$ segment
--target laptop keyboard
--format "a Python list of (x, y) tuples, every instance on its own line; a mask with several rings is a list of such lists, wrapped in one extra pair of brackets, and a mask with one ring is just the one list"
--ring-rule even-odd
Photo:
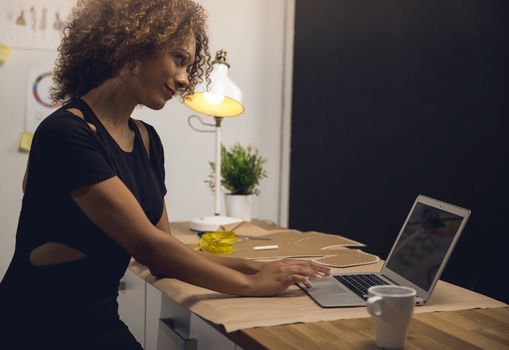
[(346, 286), (357, 295), (365, 300), (368, 298), (368, 288), (372, 286), (383, 285), (389, 285), (389, 283), (385, 281), (378, 276), (374, 274), (355, 274), (351, 275), (341, 275), (333, 276), (334, 278)]

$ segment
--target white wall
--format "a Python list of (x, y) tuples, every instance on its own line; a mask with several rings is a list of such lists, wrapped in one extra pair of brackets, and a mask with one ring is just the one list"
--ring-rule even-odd
[[(261, 182), (261, 194), (254, 202), (254, 217), (278, 221), (281, 156), (281, 132), (283, 97), (283, 72), (285, 29), (285, 0), (201, 0), (209, 15), (209, 28), (211, 52), (224, 47), (229, 53), (231, 67), (230, 76), (243, 91), (246, 110), (242, 116), (223, 121), (223, 143), (229, 145), (236, 142), (255, 145), (268, 160), (266, 167), (269, 177)], [(193, 113), (182, 104), (172, 100), (162, 111), (153, 111), (146, 108), (138, 108), (133, 117), (145, 120), (156, 127), (165, 146), (168, 195), (166, 199), (171, 220), (184, 220), (213, 213), (213, 196), (204, 181), (209, 173), (208, 161), (213, 160), (214, 152), (214, 133), (197, 133), (187, 126), (187, 116)], [(1, 108), (0, 147), (1, 172), (0, 191), (0, 277), (4, 274), (13, 252), (15, 232), (21, 204), (21, 182), (28, 155), (17, 151), (20, 134), (24, 127), (25, 97), (27, 68), (29, 64), (53, 64), (57, 52), (13, 49), (11, 59), (0, 68), (0, 104)], [(45, 0), (50, 2), (59, 0)]]
[(52, 65), (56, 57), (56, 53), (47, 51), (13, 50), (9, 61), (0, 67), (0, 118), (1, 122), (0, 133), (0, 265), (0, 276), (2, 276), (7, 268), (13, 253), (17, 223), (21, 207), (22, 191), (22, 180), (28, 157), (27, 153), (18, 153), (18, 146), (21, 132), (25, 129), (25, 96), (28, 66), (34, 63), (38, 63)]

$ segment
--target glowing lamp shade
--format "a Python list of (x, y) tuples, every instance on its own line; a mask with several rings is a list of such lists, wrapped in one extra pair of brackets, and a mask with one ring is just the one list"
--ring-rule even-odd
[(220, 226), (242, 221), (242, 219), (229, 217), (221, 215), (220, 195), (221, 177), (221, 122), (224, 117), (233, 117), (241, 114), (244, 112), (242, 91), (228, 76), (229, 65), (227, 61), (227, 52), (224, 50), (220, 50), (216, 53), (216, 57), (213, 62), (209, 85), (205, 82), (196, 87), (193, 95), (188, 96), (184, 99), (184, 103), (190, 108), (195, 111), (215, 118), (215, 173), (214, 177), (215, 189), (215, 211), (213, 216), (207, 216), (191, 220), (190, 229), (201, 232), (220, 230)]
[(210, 75), (211, 82), (208, 87), (205, 82), (199, 85), (195, 89), (195, 93), (185, 98), (184, 103), (190, 108), (195, 111), (209, 116), (226, 117), (232, 117), (242, 114), (244, 110), (242, 93), (240, 89), (228, 76), (229, 65), (226, 61), (226, 51), (220, 50), (217, 55), (216, 59), (213, 63), (213, 69)]
[(212, 93), (205, 92), (203, 95), (203, 96), (208, 103), (213, 105), (217, 105), (224, 101), (224, 96)]

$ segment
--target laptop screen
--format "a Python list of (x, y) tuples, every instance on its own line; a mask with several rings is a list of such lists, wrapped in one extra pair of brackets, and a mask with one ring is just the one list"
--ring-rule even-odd
[(457, 232), (464, 217), (418, 202), (415, 207), (386, 265), (389, 269), (397, 273), (409, 281), (425, 290), (429, 290)]

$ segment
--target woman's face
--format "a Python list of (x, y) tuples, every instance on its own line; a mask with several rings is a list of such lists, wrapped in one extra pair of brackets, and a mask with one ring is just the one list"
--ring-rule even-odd
[(189, 85), (188, 76), (188, 69), (195, 60), (196, 42), (194, 35), (188, 35), (185, 39), (175, 45), (156, 58), (146, 60), (137, 64), (127, 82), (129, 90), (132, 92), (138, 103), (146, 106), (152, 109), (158, 110), (164, 107), (165, 103), (173, 97), (178, 90), (184, 89)]

